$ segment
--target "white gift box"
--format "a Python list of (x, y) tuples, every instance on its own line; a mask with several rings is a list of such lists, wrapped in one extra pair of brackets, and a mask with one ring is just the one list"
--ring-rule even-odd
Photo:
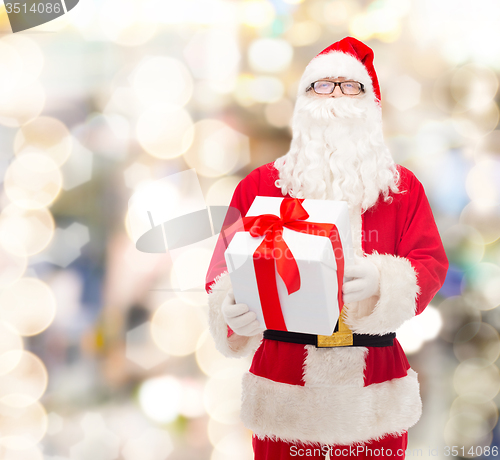
[[(339, 318), (337, 267), (331, 242), (328, 237), (302, 233), (283, 227), (283, 237), (295, 259), (300, 273), (300, 289), (289, 295), (285, 284), (275, 269), (277, 290), (285, 323), (288, 331), (321, 335), (331, 335)], [(236, 302), (247, 304), (250, 310), (255, 312), (262, 327), (266, 329), (257, 283), (253, 258), (253, 254), (262, 241), (264, 236), (252, 237), (249, 232), (236, 232), (225, 252), (225, 257)], [(304, 199), (302, 205), (309, 215), (307, 222), (332, 223), (337, 226), (344, 254), (344, 266), (354, 264), (354, 256), (347, 203), (342, 201)], [(280, 206), (283, 198), (256, 196), (246, 217), (268, 214), (280, 215)]]

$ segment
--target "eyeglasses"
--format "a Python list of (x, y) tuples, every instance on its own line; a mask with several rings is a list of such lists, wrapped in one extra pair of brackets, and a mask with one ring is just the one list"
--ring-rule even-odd
[(364, 86), (362, 83), (354, 81), (333, 82), (329, 81), (316, 81), (307, 88), (306, 92), (313, 89), (315, 93), (322, 95), (328, 94), (332, 94), (335, 89), (337, 85), (339, 85), (342, 93), (345, 95), (357, 95), (364, 91)]

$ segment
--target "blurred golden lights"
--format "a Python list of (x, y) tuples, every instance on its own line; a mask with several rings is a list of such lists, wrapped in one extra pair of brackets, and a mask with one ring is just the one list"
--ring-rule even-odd
[(248, 53), (250, 66), (257, 72), (280, 72), (286, 70), (289, 66), (293, 57), (293, 47), (286, 41), (282, 39), (272, 38), (255, 39), (250, 45)]
[(136, 460), (140, 458), (144, 460), (158, 460), (167, 458), (174, 449), (174, 447), (170, 436), (167, 430), (155, 428), (148, 428), (137, 435), (127, 440), (121, 452), (124, 460)]
[(498, 333), (494, 327), (486, 323), (480, 323), (470, 323), (462, 327), (456, 334), (454, 342), (454, 352), (456, 357), (461, 361), (471, 358), (479, 358), (494, 364), (500, 355), (500, 339)]
[(469, 64), (459, 68), (453, 75), (451, 82), (451, 93), (454, 99), (463, 106), (470, 109), (478, 109), (487, 105), (493, 100), (497, 92), (499, 84), (497, 76), (492, 70), (487, 67), (481, 66), (477, 64)]
[[(27, 266), (27, 258), (25, 255), (19, 256), (12, 253), (11, 250), (7, 251), (0, 243), (0, 288), (3, 288), (12, 284), (24, 274)], [(20, 247), (16, 248), (16, 252), (23, 249)]]
[[(366, 12), (358, 14), (351, 20), (349, 27), (350, 32), (360, 40), (367, 40), (376, 37), (383, 41), (390, 42), (395, 41), (399, 36), (401, 32), (400, 18), (396, 9), (392, 8), (375, 8), (369, 8)], [(378, 1), (374, 4), (381, 4)]]
[(205, 386), (204, 395), (204, 403), (207, 413), (214, 419), (219, 422), (228, 424), (237, 423), (241, 406), (241, 380), (243, 372), (241, 370), (230, 368), (226, 368), (215, 373), (211, 376)]
[(111, 41), (124, 46), (135, 46), (142, 45), (152, 38), (156, 30), (156, 22), (148, 14), (147, 7), (152, 3), (146, 1), (140, 2), (132, 0), (106, 0), (102, 5), (100, 9), (100, 20), (101, 28), (104, 33)]
[(47, 415), (43, 406), (37, 402), (28, 406), (19, 407), (15, 407), (5, 404), (0, 401), (0, 446), (4, 446), (13, 450), (20, 450), (34, 447), (42, 438), (45, 434), (47, 429)]
[(54, 296), (49, 286), (41, 280), (34, 278), (21, 278), (3, 290), (0, 294), (0, 319), (9, 322), (22, 336), (30, 336), (38, 334), (44, 330), (51, 324), (54, 319), (56, 310), (56, 304)]
[(46, 98), (44, 90), (40, 82), (36, 81), (24, 87), (16, 86), (9, 91), (0, 91), (0, 124), (10, 127), (18, 127), (39, 116), (44, 107)]
[(59, 167), (65, 163), (71, 153), (72, 147), (72, 140), (68, 128), (60, 121), (51, 117), (43, 116), (37, 118), (26, 124), (20, 127), (14, 139), (14, 151), (17, 155), (34, 152), (49, 156)]
[(200, 307), (189, 305), (178, 299), (173, 299), (166, 302), (159, 307), (154, 314), (151, 320), (151, 333), (154, 341), (161, 350), (168, 354), (176, 356), (185, 356), (195, 352), (198, 340), (201, 334), (206, 328), (206, 317)]
[(291, 45), (297, 47), (310, 45), (316, 42), (320, 38), (321, 34), (321, 26), (317, 22), (309, 20), (305, 20), (307, 21), (294, 22), (292, 26), (285, 32), (285, 37), (290, 44)]
[(275, 102), (266, 105), (265, 112), (265, 116), (267, 121), (272, 125), (278, 128), (282, 128), (290, 126), (293, 115), (294, 106), (292, 102), (287, 98), (283, 98)]
[(16, 351), (21, 351), (23, 348), (23, 342), (22, 338), (12, 325), (10, 323), (0, 320), (0, 376), (9, 372), (17, 365), (21, 358), (21, 354), (14, 355), (9, 352)]
[(193, 83), (191, 75), (183, 63), (176, 59), (160, 56), (146, 57), (138, 66), (132, 77), (132, 86), (136, 95), (142, 103), (148, 105), (161, 104), (172, 104), (178, 106), (184, 106), (189, 100), (193, 91)]
[(182, 391), (182, 386), (180, 382), (177, 378), (170, 376), (163, 376), (147, 380), (142, 383), (139, 390), (139, 400), (141, 407), (145, 414), (155, 421), (163, 423), (170, 422), (176, 419), (179, 413)]
[(483, 106), (473, 108), (464, 112), (462, 106), (456, 106), (452, 113), (452, 120), (455, 128), (463, 137), (475, 140), (479, 140), (486, 135), (494, 130), (498, 124), (500, 117), (500, 112), (495, 102), (491, 100), (491, 102)]
[(466, 184), (467, 193), (471, 199), (477, 201), (481, 207), (500, 205), (500, 160), (488, 159), (479, 162), (472, 168), (467, 177)]
[(201, 335), (198, 342), (196, 352), (196, 360), (199, 367), (207, 376), (216, 376), (221, 371), (227, 369), (231, 369), (242, 374), (247, 371), (250, 365), (249, 357), (236, 360), (229, 360), (216, 349), (214, 340), (207, 329)]
[(178, 188), (167, 180), (152, 180), (148, 181), (143, 181), (139, 183), (136, 190), (129, 201), (129, 209), (126, 218), (126, 224), (127, 232), (135, 243), (143, 234), (167, 220), (182, 214), (182, 208), (180, 202), (181, 194)]
[(206, 197), (206, 201), (207, 205), (223, 205), (227, 206), (230, 202), (235, 189), (238, 184), (242, 179), (242, 177), (234, 176), (230, 176), (228, 177), (224, 177), (218, 180), (211, 185), (207, 193)]
[(8, 91), (14, 87), (23, 87), (34, 83), (41, 73), (44, 62), (44, 56), (38, 44), (32, 39), (21, 34), (7, 34), (0, 37), (0, 54), (2, 57), (0, 65), (0, 93), (4, 91)]
[(15, 48), (11, 46), (3, 40), (0, 40), (0, 55), (2, 58), (0, 61), (0, 95), (7, 92), (15, 86), (16, 82), (16, 77), (22, 68), (22, 61)]
[(44, 460), (44, 457), (41, 451), (37, 446), (25, 447), (21, 450), (15, 450), (6, 448), (0, 445), (0, 457), (3, 460)]
[(478, 307), (482, 310), (490, 310), (500, 305), (500, 283), (498, 282), (500, 278), (500, 267), (496, 264), (488, 262), (481, 262), (474, 266), (468, 277), (470, 286), (474, 288), (475, 291), (481, 293), (485, 301)]
[(202, 289), (205, 285), (206, 279), (206, 275), (216, 242), (217, 236), (213, 236), (200, 242), (185, 248), (179, 249), (171, 252), (173, 264), (171, 274), (171, 285), (181, 289), (176, 291), (176, 295), (183, 300), (188, 303), (196, 305), (202, 305), (206, 303), (206, 294), (204, 290), (191, 292), (186, 290), (197, 287)]
[(231, 87), (232, 81), (238, 75), (241, 54), (237, 35), (234, 30), (222, 28), (211, 28), (198, 31), (191, 39), (185, 47), (183, 51), (184, 56), (194, 77), (201, 80), (207, 80), (211, 83), (213, 88), (217, 88), (219, 92), (223, 93), (228, 91)]
[(258, 102), (265, 103), (270, 103), (275, 102), (279, 100), (283, 97), (285, 91), (284, 86), (280, 79), (274, 77), (264, 76), (260, 76), (254, 79), (250, 87), (250, 94), (253, 99)]
[(15, 158), (6, 171), (4, 185), (6, 193), (9, 199), (19, 206), (28, 209), (35, 209), (45, 207), (54, 201), (61, 189), (62, 185), (62, 176), (57, 164), (47, 156), (36, 153), (26, 153)]
[(47, 371), (42, 361), (35, 355), (26, 351), (10, 351), (4, 355), (5, 361), (12, 360), (15, 364), (10, 371), (2, 375), (0, 379), (0, 403), (14, 407), (26, 407), (36, 402), (42, 396), (46, 389), (48, 380), (48, 376)]
[(194, 140), (192, 145), (184, 156), (186, 163), (192, 168), (196, 169), (197, 174), (208, 177), (217, 177), (222, 176), (228, 173), (238, 164), (241, 155), (245, 155), (249, 148), (248, 137), (236, 131), (221, 121), (213, 119), (204, 119), (194, 124), (193, 129)]
[(8, 251), (18, 256), (33, 255), (42, 251), (49, 243), (53, 237), (55, 225), (53, 217), (49, 210), (45, 208), (33, 209), (24, 209), (12, 203), (5, 207), (0, 215), (0, 244)]
[(137, 138), (142, 147), (150, 154), (156, 158), (165, 159), (169, 159), (177, 157), (183, 154), (189, 148), (193, 141), (192, 119), (188, 112), (180, 106), (168, 104), (162, 104), (147, 109), (141, 114), (137, 123)]
[(486, 199), (486, 205), (482, 205), (480, 201), (471, 201), (462, 211), (460, 218), (460, 223), (472, 226), (480, 232), (486, 245), (495, 242), (500, 236), (500, 205), (488, 205), (488, 199)]
[(240, 13), (240, 21), (244, 24), (253, 27), (262, 27), (270, 24), (275, 19), (275, 11), (270, 2), (263, 0), (245, 0), (239, 3)]
[(494, 365), (482, 359), (474, 358), (470, 358), (460, 363), (455, 370), (453, 380), (454, 387), (458, 395), (465, 397), (469, 400), (479, 403), (484, 403), (494, 398), (500, 390), (500, 370)]

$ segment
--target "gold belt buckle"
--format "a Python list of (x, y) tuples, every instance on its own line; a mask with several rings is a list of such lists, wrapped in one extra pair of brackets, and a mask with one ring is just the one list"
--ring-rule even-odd
[(353, 333), (349, 328), (344, 322), (345, 305), (339, 318), (338, 331), (329, 336), (321, 335), (317, 335), (317, 347), (329, 347), (346, 346), (353, 345)]

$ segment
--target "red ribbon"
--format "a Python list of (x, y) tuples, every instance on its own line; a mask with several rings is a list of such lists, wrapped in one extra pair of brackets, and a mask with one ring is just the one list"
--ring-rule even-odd
[(265, 322), (268, 329), (279, 330), (287, 330), (283, 316), (276, 283), (275, 266), (287, 289), (289, 295), (300, 289), (300, 273), (295, 259), (282, 235), (284, 226), (298, 232), (314, 235), (325, 236), (330, 239), (337, 266), (338, 295), (339, 313), (343, 306), (342, 289), (344, 269), (344, 259), (342, 246), (338, 230), (335, 224), (304, 221), (310, 216), (302, 205), (303, 199), (291, 198), (284, 198), (280, 206), (280, 217), (272, 214), (267, 214), (243, 218), (244, 229), (248, 231), (252, 237), (264, 236), (263, 240), (253, 254), (253, 258), (259, 295)]

